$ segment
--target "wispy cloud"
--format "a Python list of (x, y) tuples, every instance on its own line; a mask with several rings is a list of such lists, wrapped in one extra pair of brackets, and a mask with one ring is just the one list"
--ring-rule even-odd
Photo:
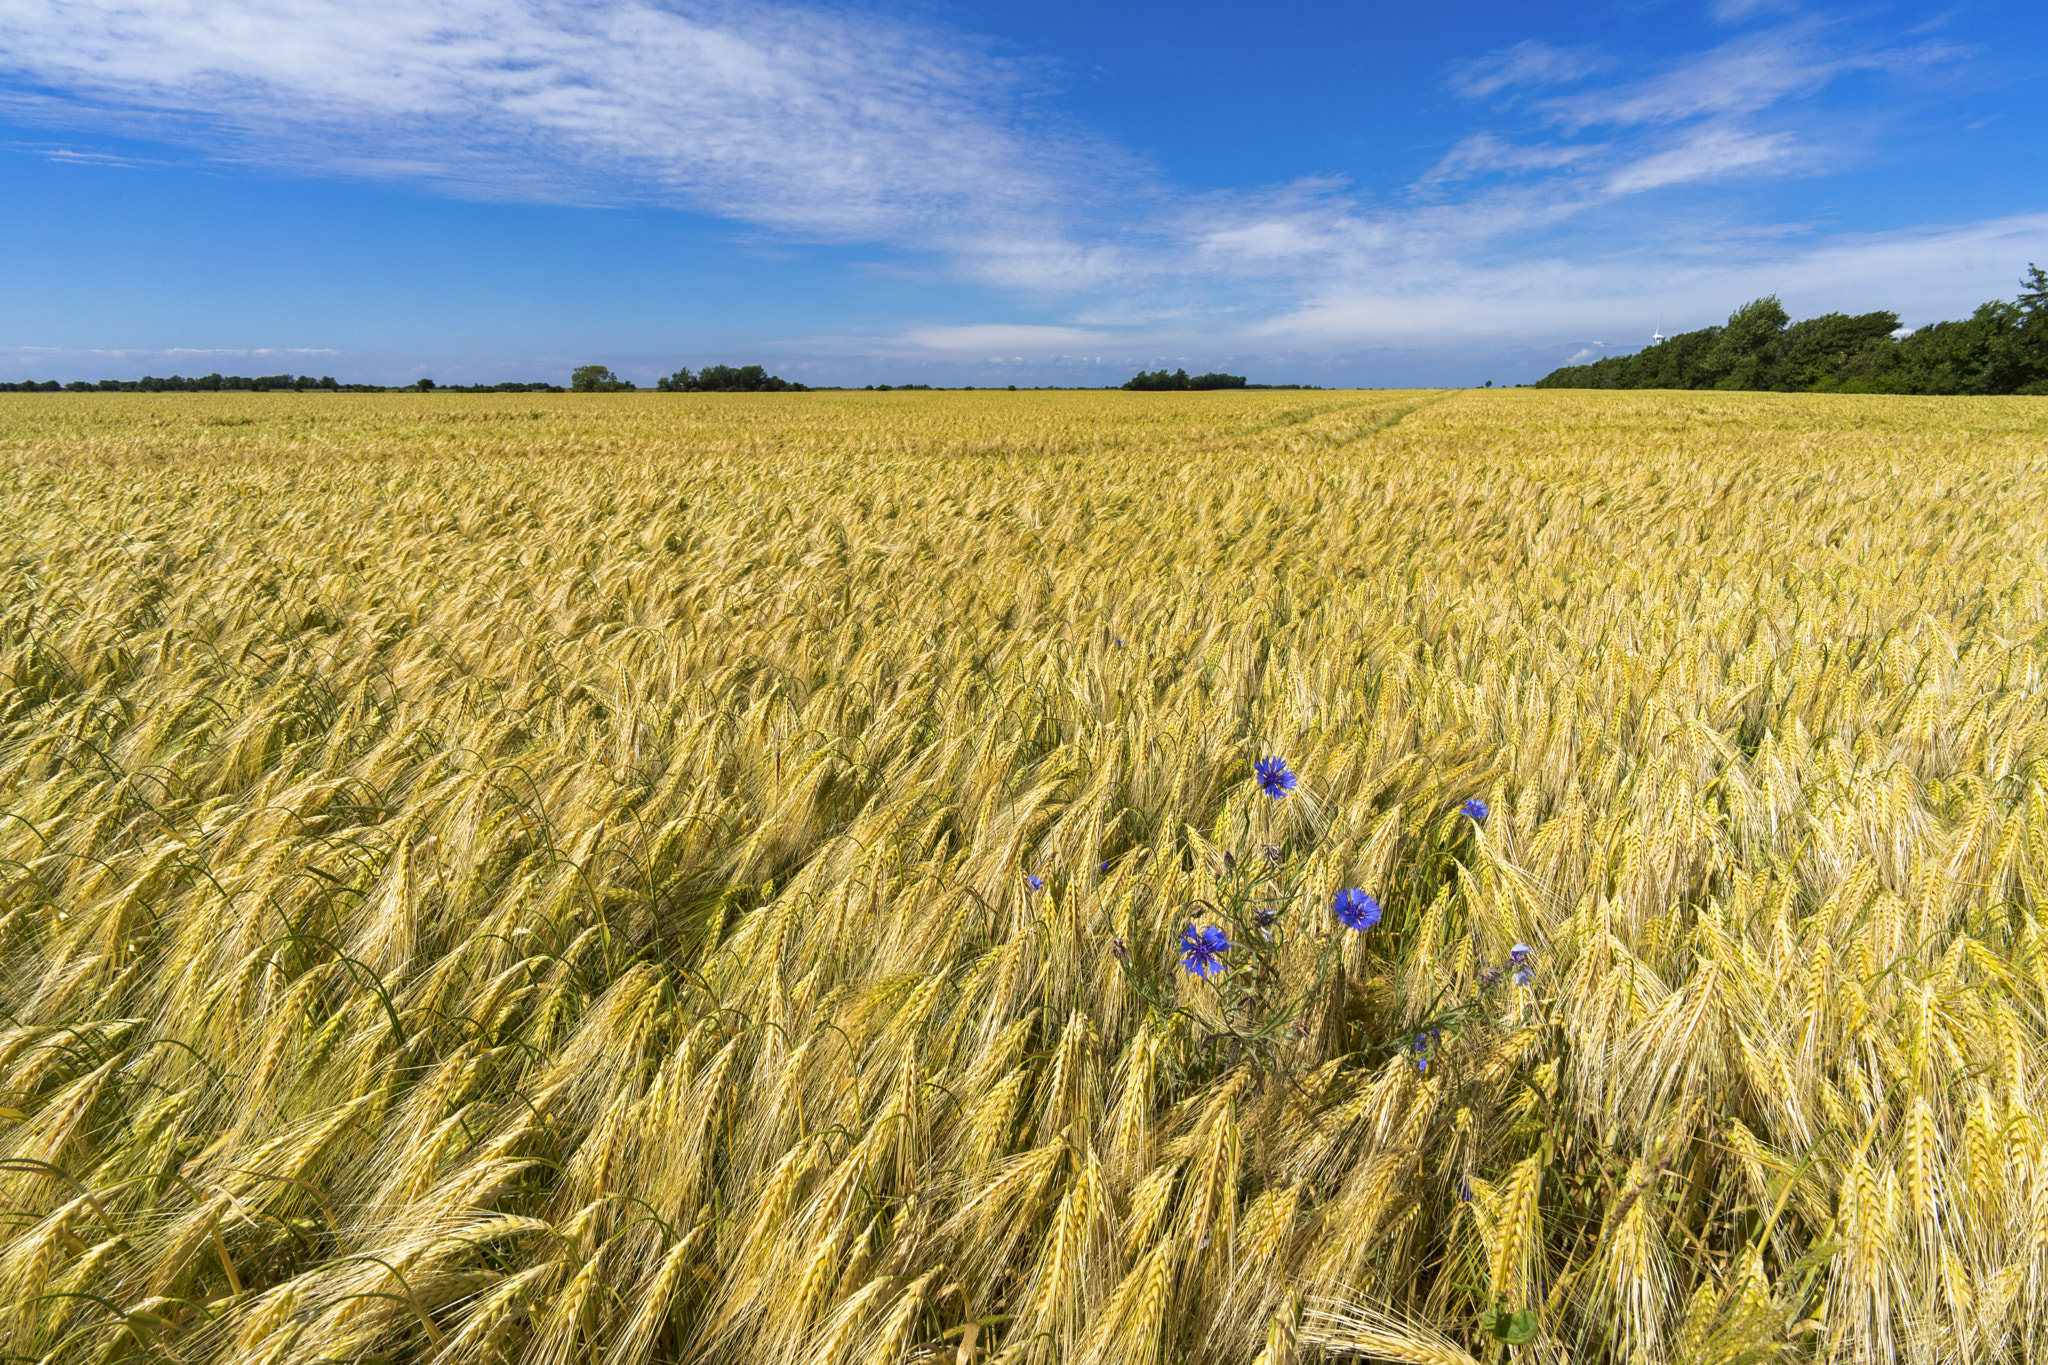
[(933, 326), (910, 329), (901, 339), (913, 348), (976, 354), (989, 351), (1029, 349), (1037, 353), (1079, 347), (1092, 347), (1103, 342), (1108, 334), (1098, 330), (1070, 327), (996, 323), (958, 326)]
[(1088, 267), (1060, 228), (1086, 194), (1127, 188), (1132, 165), (1112, 149), (1019, 109), (1034, 73), (962, 38), (868, 15), (783, 6), (668, 8), (642, 0), (413, 3), (409, 0), (19, 0), (0, 13), (0, 67), (68, 99), (73, 117), (205, 145), (218, 155), (336, 174), (435, 182), (461, 194), (578, 202), (648, 201), (687, 206), (812, 239), (932, 246), (989, 260), (996, 276)]
[[(1452, 183), (1519, 178), (1550, 202), (1592, 209), (1612, 199), (1737, 175), (1779, 175), (1822, 167), (1835, 149), (1815, 142), (1812, 129), (1791, 116), (1792, 106), (1852, 71), (1909, 72), (1956, 58), (1956, 50), (1923, 44), (1906, 47), (1845, 44), (1820, 20), (1802, 19), (1737, 38), (1617, 82), (1588, 84), (1589, 60), (1532, 43), (1502, 50), (1474, 65), (1452, 67), (1447, 80), (1453, 90), (1476, 98), (1509, 91), (1513, 112), (1524, 122), (1520, 137), (1493, 128), (1463, 137), (1416, 185), (1417, 191), (1436, 196)], [(1563, 93), (1554, 87), (1569, 83), (1580, 87)]]
[[(163, 167), (177, 164), (167, 160), (106, 151), (100, 148), (53, 142), (10, 140), (0, 140), (0, 149), (61, 164), (115, 168)], [(0, 90), (0, 110), (4, 110), (7, 104), (6, 93)]]
[(1779, 175), (1824, 164), (1825, 150), (1787, 114), (1790, 107), (1852, 71), (1908, 72), (1956, 58), (1955, 49), (1924, 44), (1902, 47), (1846, 43), (1822, 20), (1801, 19), (1740, 37), (1611, 83), (1586, 83), (1586, 77), (1601, 69), (1588, 55), (1525, 42), (1451, 69), (1446, 80), (1454, 92), (1476, 98), (1505, 94), (1524, 125), (1519, 136), (1494, 128), (1463, 137), (1415, 186), (1432, 196), (1457, 182), (1515, 177), (1540, 183), (1554, 200), (1592, 207), (1610, 199), (1743, 173)]
[(1454, 91), (1469, 98), (1486, 98), (1512, 88), (1554, 85), (1574, 81), (1611, 67), (1611, 59), (1589, 49), (1560, 49), (1535, 40), (1526, 40), (1453, 65), (1448, 80)]
[(1700, 118), (1753, 114), (1792, 98), (1815, 93), (1840, 75), (1859, 70), (1912, 68), (1952, 57), (1952, 50), (1927, 44), (1909, 48), (1846, 49), (1832, 41), (1827, 27), (1816, 21), (1803, 21), (1739, 38), (1644, 77), (1607, 88), (1551, 97), (1535, 105), (1549, 120), (1571, 133), (1593, 126), (1628, 127), (1673, 125)]
[(1644, 155), (1615, 170), (1606, 180), (1606, 188), (1614, 195), (1636, 193), (1662, 187), (1779, 165), (1799, 154), (1795, 140), (1789, 132), (1753, 133), (1731, 125), (1713, 125), (1699, 129), (1676, 145)]
[(40, 380), (57, 376), (68, 380), (103, 371), (118, 371), (120, 377), (132, 378), (144, 371), (170, 372), (188, 370), (196, 374), (222, 365), (297, 366), (328, 362), (344, 357), (345, 352), (329, 348), (293, 347), (224, 348), (173, 347), (163, 348), (75, 348), (0, 345), (0, 374)]
[(1490, 131), (1469, 135), (1457, 143), (1418, 183), (1430, 187), (1493, 172), (1549, 171), (1574, 166), (1599, 157), (1605, 149), (1597, 146), (1552, 144), (1516, 145)]
[(1315, 350), (1405, 342), (1419, 346), (1563, 335), (1635, 335), (1638, 345), (1659, 321), (1690, 326), (1717, 319), (1738, 303), (1770, 292), (1782, 295), (1795, 313), (1878, 306), (1869, 293), (1881, 286), (1883, 303), (1912, 321), (1939, 318), (1959, 277), (1981, 298), (2010, 291), (2015, 265), (2048, 238), (2048, 212), (1952, 226), (1871, 234), (1845, 234), (1797, 244), (1733, 234), (1686, 235), (1654, 251), (1638, 247), (1565, 259), (1498, 258), (1478, 263), (1459, 253), (1416, 262), (1416, 272), (1399, 281), (1357, 276), (1260, 323), (1256, 331), (1267, 347)]
[(1709, 10), (1716, 21), (1725, 24), (1739, 23), (1756, 15), (1766, 13), (1785, 13), (1794, 11), (1797, 7), (1793, 0), (1715, 0)]
[(45, 356), (94, 357), (112, 360), (130, 360), (138, 358), (197, 360), (221, 358), (290, 358), (337, 357), (347, 353), (333, 348), (297, 347), (219, 348), (174, 347), (164, 348), (70, 348), (23, 346), (0, 346), (0, 356), (16, 359), (33, 359)]

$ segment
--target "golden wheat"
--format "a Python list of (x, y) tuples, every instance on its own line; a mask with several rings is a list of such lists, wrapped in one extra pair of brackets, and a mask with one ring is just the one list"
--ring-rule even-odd
[[(0, 671), (0, 1356), (29, 1361), (897, 1362), (1552, 1361), (2015, 1361), (2040, 1357), (2048, 1291), (2048, 400), (1472, 392), (614, 397), (27, 396), (0, 401)], [(1270, 843), (1299, 901), (1272, 959), (1286, 983), (1341, 946), (1336, 976), (1264, 1053), (1233, 1045), (1218, 989), (1176, 969), (1175, 935)], [(1385, 921), (1337, 945), (1328, 897), (1348, 885), (1375, 892)], [(1470, 1002), (1421, 1067), (1405, 1042), (1442, 1002)], [(1289, 759), (1301, 785), (1275, 802), (1251, 781), (1260, 756)], [(1533, 986), (1488, 986), (1518, 940), (1532, 947)], [(1508, 1349), (1478, 1323), (1532, 1312), (1537, 1339)]]

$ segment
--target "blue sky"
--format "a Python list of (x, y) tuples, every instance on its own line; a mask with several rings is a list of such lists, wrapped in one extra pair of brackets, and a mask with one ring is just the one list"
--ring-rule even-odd
[(0, 379), (294, 371), (381, 382), (554, 378), (594, 361), (644, 383), (682, 364), (761, 362), (809, 383), (1105, 384), (1160, 365), (1333, 385), (1508, 383), (1720, 318), (1746, 299), (1777, 292), (1794, 314), (1891, 308), (1916, 325), (2012, 294), (2028, 260), (2048, 260), (2048, 5), (2001, 0), (1943, 6), (1796, 2), (1224, 6), (968, 0), (893, 6), (654, 3), (650, 0), (7, 0), (0, 31)]

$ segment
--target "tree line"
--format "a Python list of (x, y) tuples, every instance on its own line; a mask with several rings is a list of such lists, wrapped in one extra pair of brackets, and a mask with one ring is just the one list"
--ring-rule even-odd
[[(214, 374), (190, 378), (145, 376), (138, 380), (0, 382), (0, 392), (166, 392), (277, 391), (489, 393), (564, 392), (564, 386), (544, 382), (461, 385), (442, 385), (427, 377), (401, 387), (338, 382), (332, 377), (282, 374), (255, 377)], [(808, 386), (768, 374), (762, 365), (712, 365), (694, 373), (686, 367), (658, 380), (654, 389), (661, 392), (803, 392)], [(617, 392), (637, 390), (635, 383), (618, 378), (607, 366), (589, 365), (574, 369), (567, 392)]]
[(0, 392), (150, 392), (297, 391), (371, 393), (396, 392), (503, 393), (530, 392), (563, 392), (562, 386), (540, 382), (530, 383), (510, 382), (463, 386), (438, 384), (426, 377), (407, 385), (391, 386), (337, 382), (332, 376), (280, 375), (252, 377), (214, 374), (188, 378), (176, 375), (163, 378), (146, 375), (138, 380), (73, 381), (68, 383), (49, 381), (0, 382)]
[(1683, 389), (1960, 395), (2048, 394), (2048, 272), (2030, 264), (2017, 300), (1985, 302), (1966, 320), (1938, 322), (1899, 337), (1899, 315), (1887, 310), (1852, 316), (1834, 312), (1794, 323), (1774, 295), (1756, 300), (1733, 312), (1725, 325), (1674, 335), (1635, 353), (1557, 369), (1534, 384), (1539, 388)]
[[(376, 393), (431, 392), (445, 393), (640, 392), (637, 385), (601, 365), (577, 366), (567, 387), (546, 382), (445, 385), (428, 378), (397, 386), (337, 382), (333, 377), (283, 374), (256, 377), (214, 374), (194, 377), (145, 375), (138, 380), (0, 382), (0, 392), (179, 392), (268, 391)], [(693, 373), (687, 366), (657, 380), (654, 392), (807, 392), (812, 387), (768, 373), (763, 365), (731, 366), (718, 363)], [(1164, 391), (1231, 389), (1312, 389), (1318, 386), (1294, 384), (1249, 384), (1244, 376), (1215, 373), (1189, 376), (1183, 368), (1170, 373), (1164, 370), (1141, 372), (1121, 386), (1125, 390)], [(930, 384), (866, 385), (873, 391), (930, 390)]]

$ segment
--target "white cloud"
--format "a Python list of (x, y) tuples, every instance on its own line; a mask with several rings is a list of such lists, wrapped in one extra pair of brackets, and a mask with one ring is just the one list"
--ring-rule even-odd
[(1716, 21), (1726, 24), (1737, 23), (1760, 13), (1773, 12), (1789, 12), (1796, 9), (1796, 4), (1791, 0), (1715, 0), (1709, 10)]
[(120, 377), (133, 378), (144, 372), (166, 374), (187, 371), (197, 374), (222, 366), (242, 365), (272, 373), (271, 367), (298, 367), (335, 360), (348, 354), (331, 348), (293, 347), (224, 348), (180, 347), (154, 348), (75, 348), (0, 345), (0, 374), (41, 380), (60, 376), (66, 380), (88, 376), (99, 379), (102, 370), (120, 371)]
[(1943, 48), (1845, 50), (1832, 43), (1823, 24), (1801, 22), (1740, 38), (1673, 64), (1662, 72), (1617, 86), (1548, 98), (1535, 106), (1569, 133), (1593, 126), (1628, 127), (1670, 125), (1693, 119), (1756, 113), (1788, 99), (1813, 94), (1844, 72), (1875, 69), (1902, 69), (1943, 60), (1954, 54)]
[(1527, 40), (1451, 66), (1448, 82), (1457, 93), (1472, 98), (1487, 98), (1509, 88), (1567, 83), (1598, 72), (1610, 64), (1609, 59), (1585, 49), (1561, 49), (1533, 40)]
[(1725, 175), (1736, 170), (1754, 170), (1788, 160), (1796, 154), (1794, 139), (1787, 133), (1755, 134), (1727, 125), (1713, 125), (1700, 129), (1677, 145), (1644, 156), (1620, 168), (1607, 178), (1606, 187), (1614, 194), (1636, 193), (1661, 187)]
[(113, 168), (133, 168), (141, 166), (164, 166), (166, 162), (110, 153), (91, 148), (79, 148), (60, 144), (8, 141), (0, 143), (0, 147), (44, 159), (55, 163)]
[[(901, 343), (917, 349), (958, 353), (964, 355), (999, 349), (1037, 349), (1091, 346), (1108, 338), (1103, 333), (1080, 328), (999, 323), (958, 326), (929, 326), (910, 330), (902, 336)], [(1001, 356), (990, 356), (991, 361), (1002, 360)]]
[(434, 4), (357, 0), (18, 0), (0, 11), (0, 68), (70, 95), (71, 117), (203, 144), (218, 154), (320, 172), (434, 182), (468, 195), (582, 202), (635, 199), (684, 205), (813, 239), (931, 246), (988, 260), (996, 277), (1087, 273), (1090, 255), (1060, 228), (1078, 183), (1103, 192), (1128, 169), (1116, 152), (1018, 112), (1032, 75), (960, 38), (869, 15), (797, 7), (665, 7), (647, 0), (448, 0)]
[(1973, 301), (2012, 294), (2015, 263), (2048, 243), (2048, 212), (1928, 229), (1834, 237), (1800, 247), (1727, 235), (1679, 239), (1654, 252), (1642, 250), (1569, 260), (1509, 260), (1477, 268), (1457, 254), (1422, 263), (1404, 280), (1353, 279), (1255, 327), (1262, 349), (1316, 351), (1400, 344), (1445, 349), (1474, 344), (1504, 344), (1538, 336), (1647, 335), (1659, 323), (1667, 333), (1720, 321), (1739, 302), (1778, 293), (1795, 316), (1890, 307), (1910, 321), (1952, 316), (1957, 295)]
[(1516, 145), (1492, 133), (1479, 133), (1461, 139), (1418, 183), (1427, 187), (1486, 173), (1505, 171), (1554, 170), (1575, 165), (1599, 156), (1604, 149), (1594, 145)]
[(303, 347), (213, 348), (178, 347), (158, 348), (92, 348), (88, 349), (24, 346), (0, 346), (0, 356), (27, 359), (50, 355), (104, 358), (114, 360), (145, 358), (177, 359), (242, 358), (278, 357), (282, 358), (337, 357), (347, 353), (336, 349)]
[[(1543, 95), (1520, 105), (1520, 116), (1550, 125), (1553, 136), (1536, 140), (1489, 129), (1462, 137), (1412, 188), (1424, 201), (1440, 201), (1454, 184), (1464, 196), (1463, 204), (1443, 205), (1432, 220), (1411, 213), (1395, 231), (1412, 237), (1425, 223), (1441, 231), (1460, 215), (1483, 222), (1472, 250), (1594, 215), (1617, 199), (1692, 184), (1827, 170), (1855, 160), (1854, 139), (1868, 135), (1807, 114), (1799, 103), (1851, 71), (1911, 74), (1958, 57), (1957, 50), (1931, 45), (1888, 47), (1844, 36), (1819, 20), (1798, 20), (1738, 38), (1620, 81), (1587, 85), (1571, 93)], [(1498, 51), (1460, 73), (1460, 92), (1487, 95), (1513, 84), (1532, 87), (1590, 75), (1591, 57), (1527, 43)], [(1715, 212), (1734, 229), (1733, 202)], [(1597, 127), (1600, 138), (1576, 140)]]

